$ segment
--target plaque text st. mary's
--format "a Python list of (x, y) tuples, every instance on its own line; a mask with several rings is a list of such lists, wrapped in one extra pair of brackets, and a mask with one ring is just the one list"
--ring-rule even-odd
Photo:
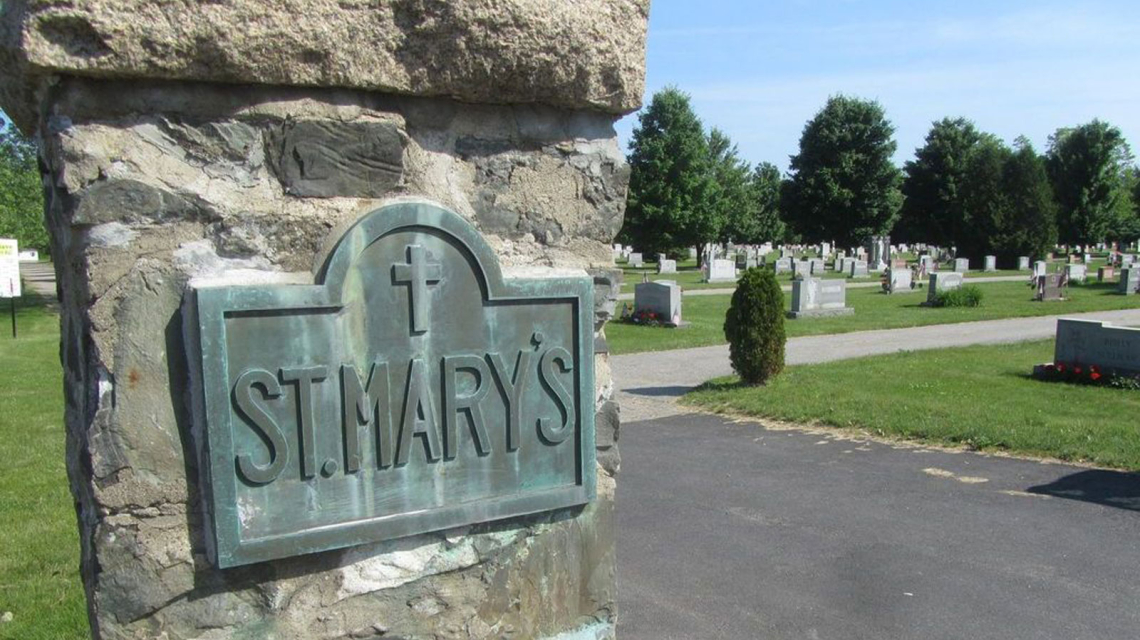
[(595, 487), (592, 284), (588, 276), (544, 279), (504, 279), (494, 255), (475, 229), (457, 215), (425, 202), (406, 202), (386, 206), (363, 217), (339, 241), (313, 285), (214, 286), (196, 282), (187, 309), (199, 360), (205, 495), (212, 534), (213, 556), (219, 566), (227, 567), (582, 504), (593, 498)]

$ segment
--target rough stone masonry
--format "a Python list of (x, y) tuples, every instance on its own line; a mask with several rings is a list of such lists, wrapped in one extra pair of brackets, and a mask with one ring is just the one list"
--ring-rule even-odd
[[(604, 324), (612, 312), (619, 278), (609, 245), (622, 223), (628, 173), (612, 127), (616, 118), (637, 108), (642, 97), (648, 0), (384, 0), (180, 1), (92, 0), (81, 3), (15, 0), (2, 4), (0, 102), (22, 130), (38, 138), (61, 305), (68, 469), (80, 528), (82, 570), (94, 635), (101, 638), (610, 638), (616, 618), (613, 499), (617, 466), (618, 413), (605, 352)], [(426, 198), (459, 213), (482, 233), (504, 267), (541, 276), (545, 269), (584, 269), (595, 281), (598, 498), (588, 506), (223, 570), (216, 569), (204, 555), (199, 471), (194, 452), (187, 360), (180, 308), (190, 278), (239, 273), (249, 280), (308, 282), (341, 230), (381, 204), (402, 197)]]

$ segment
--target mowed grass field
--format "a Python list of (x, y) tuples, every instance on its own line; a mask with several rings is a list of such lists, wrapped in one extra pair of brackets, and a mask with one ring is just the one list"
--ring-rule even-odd
[(1140, 391), (1041, 382), (1028, 377), (1034, 364), (1052, 360), (1053, 340), (1008, 345), (971, 347), (884, 355), (832, 363), (791, 367), (762, 387), (742, 387), (734, 377), (715, 380), (683, 397), (681, 402), (706, 410), (863, 431), (875, 435), (946, 445), (964, 445), (974, 449), (1050, 457), (1137, 471), (1140, 463)]
[(40, 299), (25, 295), (18, 316), (19, 339), (11, 339), (7, 301), (3, 301), (0, 328), (0, 461), (0, 603), (0, 613), (11, 612), (12, 621), (0, 624), (0, 638), (16, 640), (69, 640), (89, 637), (84, 595), (79, 576), (79, 547), (75, 513), (65, 468), (62, 384), (59, 356), (59, 317)]
[[(855, 314), (841, 317), (786, 320), (785, 325), (788, 337), (841, 333), (998, 319), (1133, 308), (1140, 307), (1140, 296), (1117, 295), (1115, 284), (1092, 284), (1069, 287), (1069, 300), (1052, 302), (1033, 301), (1034, 290), (1025, 283), (1016, 282), (975, 283), (985, 292), (980, 308), (931, 308), (920, 306), (927, 296), (925, 288), (902, 294), (886, 295), (877, 288), (848, 289), (847, 305), (855, 309)], [(687, 296), (683, 297), (682, 316), (691, 325), (678, 329), (639, 326), (615, 321), (605, 326), (611, 353), (622, 354), (724, 344), (723, 321), (731, 300), (731, 295), (708, 296)], [(785, 309), (790, 308), (791, 293), (785, 292)]]

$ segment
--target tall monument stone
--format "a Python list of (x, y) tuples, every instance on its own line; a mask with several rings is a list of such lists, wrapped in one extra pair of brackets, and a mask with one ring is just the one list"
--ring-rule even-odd
[(80, 530), (81, 566), (93, 631), (100, 638), (480, 638), (611, 637), (616, 619), (614, 520), (618, 421), (603, 332), (619, 287), (610, 244), (622, 224), (628, 173), (612, 124), (642, 102), (648, 0), (422, 3), (251, 2), (140, 3), (124, 0), (73, 3), (15, 0), (2, 6), (0, 106), (39, 143), (60, 299), (68, 469)]

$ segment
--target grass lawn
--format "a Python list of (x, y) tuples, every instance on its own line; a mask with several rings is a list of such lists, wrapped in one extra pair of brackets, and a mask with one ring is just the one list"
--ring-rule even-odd
[(59, 317), (44, 306), (44, 300), (25, 295), (18, 313), (19, 339), (11, 339), (7, 306), (4, 300), (0, 328), (0, 453), (0, 511), (3, 515), (0, 530), (0, 612), (13, 612), (13, 621), (0, 624), (0, 638), (27, 640), (65, 640), (89, 637), (84, 595), (79, 576), (79, 548), (75, 514), (65, 469), (62, 387), (59, 357)]
[[(847, 304), (855, 309), (854, 315), (829, 318), (786, 320), (785, 327), (789, 337), (908, 327), (1006, 318), (1061, 314), (1140, 307), (1140, 297), (1117, 295), (1115, 284), (1093, 284), (1069, 287), (1070, 300), (1045, 303), (1032, 301), (1033, 290), (1022, 282), (980, 283), (985, 296), (979, 308), (930, 308), (919, 306), (927, 298), (925, 289), (905, 294), (885, 295), (877, 288), (848, 289)], [(724, 344), (723, 321), (731, 299), (729, 295), (708, 296), (688, 296), (683, 299), (683, 317), (690, 325), (680, 329), (640, 326), (616, 322), (608, 323), (606, 330), (611, 353), (618, 354)], [(790, 308), (791, 293), (785, 293), (785, 309)]]
[(683, 397), (682, 402), (709, 410), (865, 431), (878, 436), (895, 437), (988, 450), (1051, 457), (1140, 471), (1140, 427), (1134, 417), (1140, 413), (1140, 392), (1035, 381), (1027, 376), (1035, 364), (1052, 360), (1053, 340), (1008, 345), (982, 346), (883, 355), (835, 363), (791, 367), (764, 387), (741, 387), (735, 379), (717, 379)]

